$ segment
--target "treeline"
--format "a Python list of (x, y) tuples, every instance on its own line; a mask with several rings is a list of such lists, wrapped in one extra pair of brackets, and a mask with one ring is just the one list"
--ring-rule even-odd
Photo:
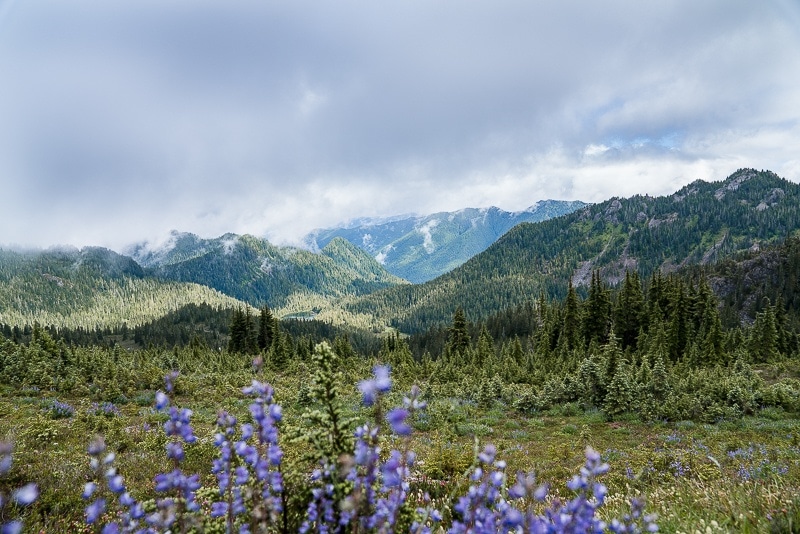
[(636, 272), (628, 272), (618, 288), (610, 288), (595, 271), (584, 296), (569, 283), (561, 300), (540, 296), (536, 301), (500, 312), (484, 321), (470, 323), (463, 309), (456, 309), (449, 328), (439, 328), (407, 338), (394, 334), (382, 339), (346, 333), (313, 321), (277, 321), (269, 308), (222, 310), (198, 307), (183, 312), (207, 327), (215, 314), (226, 314), (228, 326), (224, 345), (211, 346), (198, 336), (170, 349), (153, 345), (144, 350), (125, 350), (120, 344), (72, 346), (63, 332), (40, 328), (0, 330), (0, 383), (89, 395), (97, 399), (118, 401), (155, 386), (166, 371), (177, 370), (187, 374), (216, 375), (218, 383), (228, 377), (254, 373), (254, 366), (277, 373), (291, 373), (307, 367), (317, 341), (332, 340), (333, 349), (348, 369), (366, 369), (372, 360), (392, 365), (393, 375), (403, 383), (423, 383), (430, 395), (467, 399), (486, 406), (499, 401), (526, 413), (559, 410), (600, 410), (613, 419), (630, 412), (647, 419), (716, 421), (755, 412), (764, 408), (800, 413), (800, 339), (790, 320), (782, 294), (773, 302), (765, 299), (751, 324), (727, 326), (722, 321), (720, 305), (706, 277), (653, 274), (645, 284)]
[[(796, 314), (789, 314), (782, 294), (777, 294), (775, 304), (765, 297), (759, 301), (754, 321), (751, 325), (732, 324), (723, 325), (721, 314), (729, 308), (721, 305), (705, 277), (688, 278), (683, 276), (654, 274), (645, 288), (637, 273), (628, 272), (620, 287), (613, 289), (606, 285), (595, 271), (588, 293), (584, 299), (570, 283), (564, 300), (551, 300), (542, 295), (537, 300), (499, 312), (483, 321), (468, 324), (465, 328), (473, 351), (476, 340), (488, 335), (496, 346), (518, 338), (523, 340), (533, 351), (562, 361), (604, 345), (614, 338), (622, 350), (636, 354), (659, 338), (660, 349), (674, 363), (689, 361), (699, 365), (723, 363), (728, 355), (738, 348), (746, 347), (751, 363), (763, 363), (794, 355), (798, 349)], [(435, 355), (453, 353), (453, 326), (436, 328), (409, 337), (409, 346), (415, 358), (420, 360), (425, 352)], [(464, 321), (464, 310), (458, 310), (455, 318)]]
[[(474, 324), (466, 322), (464, 310), (458, 309), (449, 328), (438, 328), (410, 338), (407, 344), (395, 340), (394, 361), (421, 368), (427, 377), (455, 394), (470, 396), (477, 402), (507, 401), (523, 411), (548, 410), (572, 404), (579, 409), (600, 409), (613, 418), (628, 411), (656, 419), (690, 419), (713, 420), (750, 413), (766, 405), (792, 411), (800, 410), (800, 364), (800, 344), (797, 331), (790, 328), (786, 308), (780, 295), (775, 303), (765, 301), (752, 324), (727, 328), (721, 322), (718, 301), (705, 278), (689, 279), (676, 275), (654, 274), (645, 286), (636, 273), (628, 273), (619, 288), (612, 290), (594, 272), (587, 297), (582, 298), (570, 284), (563, 300), (550, 300), (542, 296), (536, 302), (516, 307)], [(760, 374), (753, 369), (770, 370)]]
[[(91, 346), (112, 348), (117, 345), (132, 349), (149, 349), (156, 348), (167, 349), (201, 346), (218, 351), (229, 348), (232, 323), (238, 312), (249, 314), (250, 331), (260, 329), (258, 311), (212, 305), (204, 302), (199, 304), (188, 304), (157, 319), (136, 327), (129, 328), (127, 324), (118, 327), (72, 328), (57, 327), (52, 325), (37, 326), (57, 342), (62, 341), (69, 346)], [(381, 349), (381, 341), (369, 333), (355, 331), (318, 320), (284, 319), (278, 321), (280, 330), (291, 339), (291, 346), (301, 342), (306, 346), (341, 337), (346, 338), (356, 352), (366, 355), (374, 355)], [(35, 325), (16, 326), (0, 323), (0, 335), (13, 342), (26, 344), (30, 342)], [(259, 352), (259, 346), (234, 342), (237, 351), (255, 355)]]

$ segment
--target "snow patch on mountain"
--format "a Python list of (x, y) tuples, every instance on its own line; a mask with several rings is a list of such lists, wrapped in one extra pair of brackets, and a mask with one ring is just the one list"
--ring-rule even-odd
[(368, 233), (364, 233), (362, 237), (362, 246), (365, 250), (370, 251), (375, 248), (374, 247), (374, 239), (372, 235)]

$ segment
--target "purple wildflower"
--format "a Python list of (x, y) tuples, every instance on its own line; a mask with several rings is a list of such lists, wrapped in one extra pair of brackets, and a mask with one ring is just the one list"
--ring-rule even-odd
[(373, 374), (374, 378), (359, 382), (358, 389), (362, 392), (363, 398), (363, 404), (368, 407), (373, 405), (380, 394), (388, 392), (391, 388), (390, 369), (386, 366), (376, 365), (373, 369)]

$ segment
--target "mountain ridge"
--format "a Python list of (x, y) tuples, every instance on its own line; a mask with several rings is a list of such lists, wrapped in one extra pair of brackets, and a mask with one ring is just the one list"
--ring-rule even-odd
[(465, 208), (451, 212), (438, 212), (434, 214), (357, 219), (333, 228), (314, 230), (305, 237), (304, 243), (312, 250), (322, 247), (335, 237), (341, 237), (368, 252), (391, 273), (414, 283), (426, 282), (459, 266), (476, 254), (484, 250), (512, 227), (523, 222), (536, 222), (568, 213), (587, 205), (580, 201), (541, 200), (524, 210), (510, 213), (494, 206), (486, 208)]
[(696, 181), (669, 195), (658, 197), (638, 195), (628, 198), (615, 198), (582, 208), (570, 214), (538, 223), (524, 223), (514, 227), (488, 248), (452, 271), (424, 284), (384, 290), (349, 304), (352, 313), (371, 311), (405, 333), (413, 333), (437, 324), (447, 324), (456, 308), (461, 307), (470, 320), (476, 320), (491, 312), (532, 301), (542, 294), (550, 298), (563, 298), (571, 279), (578, 287), (587, 283), (592, 271), (597, 270), (606, 282), (615, 283), (623, 278), (626, 270), (638, 270), (644, 278), (657, 270), (670, 273), (683, 265), (709, 263), (759, 243), (770, 244), (798, 232), (800, 225), (800, 186), (767, 171), (740, 169), (721, 182)]

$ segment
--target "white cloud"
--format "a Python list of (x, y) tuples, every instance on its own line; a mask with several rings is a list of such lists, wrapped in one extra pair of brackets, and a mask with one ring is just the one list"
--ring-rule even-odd
[(590, 157), (599, 155), (605, 153), (611, 148), (603, 144), (588, 144), (584, 150), (584, 155)]
[(3, 97), (0, 101), (1, 242), (47, 246), (54, 243), (120, 245), (165, 236), (173, 228), (211, 237), (230, 232), (266, 235), (279, 242), (296, 242), (309, 230), (358, 217), (431, 212), (492, 205), (522, 210), (543, 197), (596, 201), (638, 193), (665, 194), (697, 178), (720, 179), (743, 166), (769, 169), (800, 182), (800, 91), (800, 6), (795, 2), (750, 3), (671, 1), (638, 5), (623, 1), (550, 5), (514, 0), (461, 4), (410, 1), (391, 5), (355, 2), (278, 4), (236, 0), (222, 4), (207, 1), (166, 3), (151, 0), (122, 4), (83, 0), (70, 5), (48, 0), (36, 3), (7, 3), (0, 5), (0, 70), (3, 74)]

